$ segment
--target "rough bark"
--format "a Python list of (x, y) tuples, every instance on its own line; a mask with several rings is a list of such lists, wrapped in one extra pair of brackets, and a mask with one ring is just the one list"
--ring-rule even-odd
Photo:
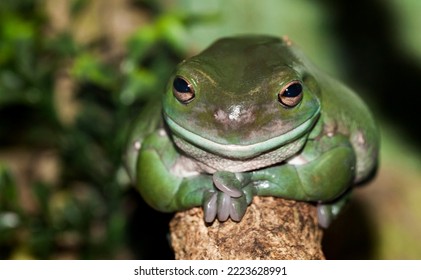
[(316, 207), (307, 203), (268, 197), (256, 197), (248, 208), (246, 213), (241, 222), (237, 223), (230, 220), (222, 223), (216, 221), (210, 225), (203, 222), (203, 211), (199, 208), (177, 213), (170, 224), (171, 240), (176, 259), (253, 259), (325, 259), (321, 248), (322, 230), (318, 227)]

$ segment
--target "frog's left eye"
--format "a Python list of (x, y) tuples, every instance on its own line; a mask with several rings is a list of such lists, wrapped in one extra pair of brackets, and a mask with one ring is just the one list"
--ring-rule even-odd
[(292, 81), (283, 87), (281, 91), (278, 94), (278, 99), (280, 103), (286, 107), (290, 108), (296, 106), (301, 100), (303, 96), (303, 89), (302, 84), (298, 81)]
[(191, 83), (190, 83), (185, 79), (179, 76), (176, 76), (173, 82), (173, 93), (177, 100), (184, 104), (186, 104), (193, 100), (195, 96), (195, 93)]

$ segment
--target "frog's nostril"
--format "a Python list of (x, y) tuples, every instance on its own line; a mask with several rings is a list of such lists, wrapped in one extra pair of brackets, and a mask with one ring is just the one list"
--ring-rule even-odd
[(246, 124), (250, 123), (254, 121), (254, 115), (251, 110), (246, 110), (242, 107), (239, 105), (235, 105), (230, 107), (225, 110), (221, 109), (218, 109), (214, 112), (214, 116), (215, 120), (222, 124), (230, 126), (235, 125), (237, 126), (242, 124)]
[(215, 120), (216, 120), (221, 123), (226, 123), (228, 118), (228, 114), (224, 111), (220, 109), (217, 109), (214, 114), (214, 116)]

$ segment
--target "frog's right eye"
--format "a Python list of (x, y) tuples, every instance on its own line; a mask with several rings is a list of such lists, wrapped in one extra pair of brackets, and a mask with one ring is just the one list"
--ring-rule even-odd
[(178, 101), (184, 104), (186, 104), (193, 100), (195, 96), (195, 93), (192, 84), (185, 79), (179, 76), (176, 76), (173, 82), (173, 88), (172, 90), (174, 95)]

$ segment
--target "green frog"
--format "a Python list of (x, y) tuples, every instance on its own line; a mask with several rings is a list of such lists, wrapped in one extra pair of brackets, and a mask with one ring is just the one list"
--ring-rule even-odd
[(205, 222), (232, 220), (240, 222), (254, 196), (270, 196), (317, 203), (319, 225), (326, 228), (338, 214), (348, 199), (353, 186), (369, 179), (376, 169), (379, 149), (379, 133), (369, 109), (353, 91), (312, 64), (297, 46), (288, 39), (261, 35), (251, 35), (225, 38), (218, 40), (201, 53), (183, 61), (178, 65), (159, 104), (150, 105), (141, 117), (142, 121), (131, 137), (127, 160), (130, 172), (141, 195), (148, 204), (159, 211), (172, 212), (199, 206), (203, 207)]

